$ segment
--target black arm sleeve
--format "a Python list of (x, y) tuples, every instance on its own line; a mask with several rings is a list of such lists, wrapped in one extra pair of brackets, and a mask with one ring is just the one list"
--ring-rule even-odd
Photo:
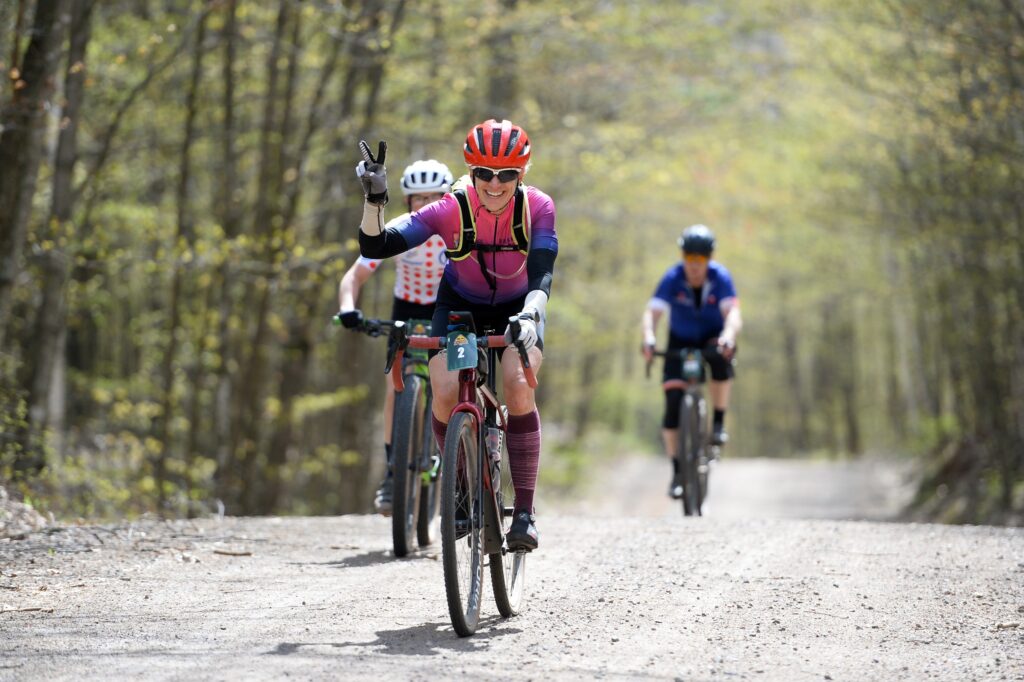
[(408, 246), (404, 238), (396, 230), (388, 228), (378, 236), (369, 236), (360, 230), (359, 235), (360, 254), (367, 258), (380, 259), (392, 257), (408, 250)]
[(540, 248), (529, 250), (526, 263), (528, 279), (528, 291), (542, 290), (549, 298), (554, 264), (557, 254), (555, 250)]

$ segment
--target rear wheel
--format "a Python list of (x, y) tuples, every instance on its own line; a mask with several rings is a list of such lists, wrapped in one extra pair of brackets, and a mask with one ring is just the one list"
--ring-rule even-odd
[(425, 399), (424, 383), (422, 377), (412, 375), (405, 377), (405, 389), (395, 397), (392, 443), (393, 471), (392, 531), (395, 556), (404, 557), (414, 549), (414, 539), (416, 535), (421, 483), (419, 475), (419, 463), (420, 445), (423, 439), (424, 423), (421, 406)]
[[(491, 579), (496, 604), (501, 615), (506, 618), (516, 615), (520, 610), (524, 593), (527, 551), (511, 552), (503, 545), (501, 551), (489, 555)], [(512, 483), (507, 450), (502, 446), (503, 455), (497, 479), (493, 482), (498, 490), (498, 511), (502, 516), (495, 525), (501, 529), (502, 538), (510, 529), (514, 504), (514, 488)]]
[(454, 415), (448, 426), (442, 457), (441, 531), (443, 572), (450, 617), (454, 629), (459, 636), (468, 636), (474, 633), (478, 624), (482, 597), (482, 573), (483, 559), (481, 501), (481, 480), (479, 472), (477, 424), (471, 414), (461, 412)]

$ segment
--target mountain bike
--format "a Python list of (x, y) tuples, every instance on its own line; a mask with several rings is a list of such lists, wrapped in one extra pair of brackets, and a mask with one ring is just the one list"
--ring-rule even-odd
[[(514, 493), (504, 435), (507, 430), (507, 411), (497, 398), (496, 388), (500, 365), (499, 350), (510, 344), (503, 335), (489, 335), (486, 329), (478, 338), (471, 313), (452, 311), (449, 316), (448, 335), (439, 337), (419, 337), (406, 334), (404, 329), (396, 325), (392, 330), (393, 361), (398, 362), (407, 348), (447, 350), (447, 370), (459, 372), (459, 399), (450, 416), (442, 454), (441, 535), (443, 572), (450, 617), (456, 633), (464, 638), (477, 630), (483, 593), (483, 567), (488, 566), (497, 609), (504, 618), (519, 613), (524, 595), (526, 551), (509, 549), (505, 540), (514, 510)], [(536, 381), (525, 348), (516, 344), (529, 386), (536, 387)], [(519, 320), (510, 319), (510, 338), (519, 338)], [(392, 373), (396, 390), (402, 391), (402, 373)]]
[[(704, 357), (701, 348), (683, 348), (661, 351), (654, 351), (653, 356), (668, 358), (680, 357), (682, 361), (682, 386), (684, 393), (680, 406), (680, 413), (676, 454), (679, 462), (681, 480), (683, 488), (682, 502), (684, 515), (702, 516), (702, 507), (707, 495), (710, 466), (719, 456), (720, 446), (711, 444), (709, 431), (707, 402), (704, 396), (703, 385), (706, 379)], [(646, 373), (649, 378), (651, 362), (646, 364)]]
[[(440, 504), (439, 484), (440, 458), (430, 425), (432, 395), (430, 390), (427, 352), (415, 350), (404, 355), (398, 374), (402, 375), (406, 388), (395, 396), (392, 425), (392, 460), (391, 464), (393, 479), (392, 528), (394, 552), (397, 557), (404, 557), (415, 549), (414, 542), (423, 548), (436, 540), (437, 527), (436, 521)], [(407, 333), (427, 334), (430, 327), (429, 320), (411, 320), (407, 322), (373, 319), (365, 319), (354, 330), (375, 338), (384, 335), (391, 339), (393, 329), (399, 326)]]

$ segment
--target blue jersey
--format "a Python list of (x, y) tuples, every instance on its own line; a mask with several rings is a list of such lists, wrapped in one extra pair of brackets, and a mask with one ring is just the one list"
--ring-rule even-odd
[(687, 283), (683, 264), (679, 263), (669, 268), (659, 284), (649, 304), (651, 308), (670, 311), (669, 333), (691, 344), (700, 345), (720, 334), (724, 325), (724, 314), (736, 301), (736, 293), (731, 276), (726, 268), (716, 261), (710, 261), (705, 282), (701, 290), (701, 303), (697, 305), (693, 288)]

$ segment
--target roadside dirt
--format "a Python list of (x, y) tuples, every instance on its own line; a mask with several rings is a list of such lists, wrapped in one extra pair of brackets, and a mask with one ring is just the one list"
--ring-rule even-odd
[[(52, 528), (0, 543), (0, 680), (39, 680), (97, 678), (198, 679), (480, 679), (887, 680), (1024, 680), (1024, 534), (1023, 530), (771, 517), (762, 501), (754, 513), (726, 505), (730, 467), (722, 462), (705, 518), (684, 519), (671, 503), (661, 510), (639, 505), (628, 515), (609, 501), (618, 491), (609, 480), (590, 499), (589, 512), (550, 500), (540, 520), (541, 549), (530, 558), (527, 609), (517, 618), (500, 620), (487, 591), (481, 630), (472, 638), (458, 639), (449, 627), (437, 550), (431, 548), (403, 561), (391, 557), (389, 520), (379, 517), (212, 519), (166, 523), (151, 521), (116, 526)], [(640, 498), (654, 506), (663, 494), (664, 462), (655, 462), (659, 474), (629, 460), (642, 477), (658, 479)], [(850, 471), (837, 470), (813, 484), (814, 490), (856, 479)], [(783, 490), (773, 472), (760, 474), (761, 495)], [(621, 464), (615, 482), (630, 486)], [(785, 509), (802, 503), (791, 494)], [(781, 481), (801, 472), (781, 471)]]

